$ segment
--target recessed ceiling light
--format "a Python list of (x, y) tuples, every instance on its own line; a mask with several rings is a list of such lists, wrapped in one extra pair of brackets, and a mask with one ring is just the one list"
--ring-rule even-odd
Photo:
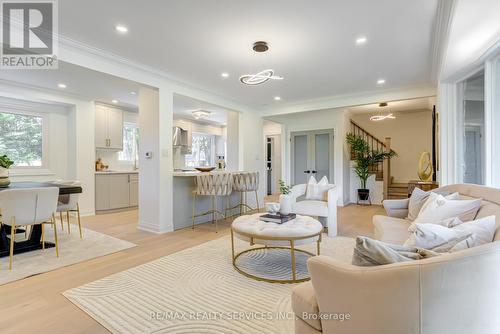
[(60, 83), (57, 85), (58, 87), (63, 89), (67, 87), (66, 84), (62, 83)]
[(120, 32), (121, 33), (126, 33), (128, 32), (128, 28), (126, 26), (122, 25), (116, 25), (115, 27), (116, 31)]
[(274, 99), (276, 101), (280, 101), (281, 99), (281, 97), (279, 96), (275, 96)]
[(386, 84), (384, 83), (386, 82), (385, 79), (379, 79), (378, 81), (377, 79), (377, 84), (380, 85)]
[(131, 95), (135, 95), (138, 94), (134, 91), (131, 91), (130, 93)]
[(367, 38), (364, 36), (360, 36), (362, 37), (358, 37), (356, 40), (356, 44), (359, 45), (365, 44), (367, 42)]
[(230, 77), (229, 76), (229, 73), (225, 72), (223, 72), (222, 74), (221, 72), (221, 77), (226, 78)]
[(113, 98), (112, 103), (117, 104), (118, 102), (118, 100), (114, 99)]

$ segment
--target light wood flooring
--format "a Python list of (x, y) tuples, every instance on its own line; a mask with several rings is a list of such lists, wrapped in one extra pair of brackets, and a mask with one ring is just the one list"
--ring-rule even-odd
[[(62, 296), (64, 291), (167, 255), (220, 237), (229, 233), (229, 221), (219, 223), (219, 233), (215, 233), (213, 224), (198, 225), (194, 231), (190, 228), (161, 235), (157, 235), (137, 230), (137, 211), (123, 212), (82, 218), (83, 227), (135, 243), (137, 247), (73, 265), (4, 285), (0, 287), (0, 334), (11, 333), (62, 333), (66, 334), (79, 333), (108, 333), (107, 330)], [(372, 236), (371, 217), (375, 214), (383, 214), (383, 209), (379, 206), (361, 206), (351, 205), (339, 209), (339, 235), (353, 237), (360, 235)], [(60, 256), (64, 256), (63, 248)]]

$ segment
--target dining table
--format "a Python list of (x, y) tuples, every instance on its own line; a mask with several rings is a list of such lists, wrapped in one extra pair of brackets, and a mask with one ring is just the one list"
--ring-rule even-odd
[[(65, 195), (81, 193), (83, 191), (81, 186), (54, 182), (41, 182), (25, 181), (23, 182), (13, 182), (7, 187), (0, 187), (0, 191), (5, 191), (11, 189), (28, 189), (50, 187), (59, 187), (59, 195)], [(37, 224), (32, 226), (30, 233), (26, 240), (20, 241), (16, 241), (14, 245), (14, 254), (17, 254), (37, 250), (42, 248), (41, 240), (42, 232), (41, 224)], [(10, 226), (3, 224), (0, 227), (0, 257), (9, 256), (9, 240), (7, 237), (11, 231)], [(45, 248), (54, 247), (54, 243), (45, 241)], [(25, 231), (20, 229), (17, 233), (24, 233)]]

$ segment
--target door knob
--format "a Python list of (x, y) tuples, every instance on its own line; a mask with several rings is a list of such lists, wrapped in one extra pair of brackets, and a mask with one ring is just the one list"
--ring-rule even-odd
[(318, 172), (314, 170), (311, 172), (314, 173), (314, 174)]
[(305, 170), (304, 173), (311, 173), (311, 171), (309, 170)]

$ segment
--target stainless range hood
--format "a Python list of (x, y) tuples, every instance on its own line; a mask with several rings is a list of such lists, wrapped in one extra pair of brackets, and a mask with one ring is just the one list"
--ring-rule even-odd
[(176, 147), (187, 147), (188, 145), (188, 131), (185, 130), (177, 126), (176, 126), (174, 127), (173, 128), (173, 146)]

